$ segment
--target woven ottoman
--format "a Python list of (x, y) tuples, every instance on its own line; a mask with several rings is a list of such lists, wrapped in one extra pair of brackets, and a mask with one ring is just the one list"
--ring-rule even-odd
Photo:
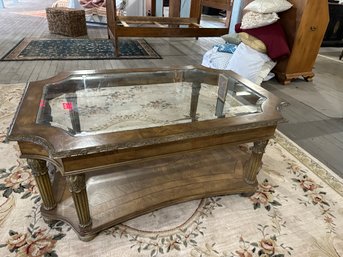
[(46, 12), (47, 16), (49, 31), (53, 33), (59, 34), (72, 37), (76, 37), (80, 36), (87, 35), (87, 31), (85, 15), (85, 10), (79, 10), (70, 8), (62, 7), (54, 7), (52, 8), (46, 8)]

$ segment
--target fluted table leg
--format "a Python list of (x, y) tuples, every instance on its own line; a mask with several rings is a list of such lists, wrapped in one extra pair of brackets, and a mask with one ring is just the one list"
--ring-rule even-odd
[(85, 228), (91, 225), (92, 223), (91, 219), (90, 214), (88, 199), (86, 189), (85, 177), (84, 173), (79, 175), (75, 175), (69, 176), (67, 177), (67, 181), (69, 186), (69, 190), (72, 194), (73, 199), (78, 217), (79, 221), (79, 225), (81, 228)]
[(53, 195), (51, 182), (50, 181), (47, 164), (47, 162), (43, 160), (33, 159), (27, 159), (28, 165), (29, 165), (31, 169), (41, 196), (43, 203), (43, 208), (46, 210), (51, 210), (55, 208), (56, 206), (56, 202)]
[(268, 142), (268, 140), (263, 140), (265, 141), (260, 141), (254, 142), (254, 145), (252, 149), (252, 153), (250, 158), (245, 167), (244, 172), (244, 176), (245, 182), (252, 185), (256, 183), (256, 177), (260, 168), (261, 168), (261, 163), (262, 157)]

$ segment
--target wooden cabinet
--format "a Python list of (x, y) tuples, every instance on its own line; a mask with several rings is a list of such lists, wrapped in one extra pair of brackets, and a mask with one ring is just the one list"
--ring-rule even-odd
[(290, 57), (280, 60), (274, 70), (276, 76), (280, 83), (287, 84), (293, 79), (302, 76), (305, 80), (310, 81), (314, 77), (313, 67), (329, 21), (328, 4), (328, 0), (289, 0), (293, 5), (293, 7), (285, 12), (279, 13), (280, 21), (284, 27), (288, 42), (291, 49)]

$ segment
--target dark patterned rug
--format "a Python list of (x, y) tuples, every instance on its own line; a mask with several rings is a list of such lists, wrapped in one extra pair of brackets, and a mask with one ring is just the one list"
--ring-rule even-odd
[(161, 59), (160, 55), (156, 53), (152, 47), (143, 39), (119, 39), (120, 47), (120, 51), (121, 55), (119, 57), (115, 56), (115, 50), (112, 41), (108, 39), (42, 39), (24, 38), (0, 60), (16, 61), (31, 60), (81, 60), (104, 59)]

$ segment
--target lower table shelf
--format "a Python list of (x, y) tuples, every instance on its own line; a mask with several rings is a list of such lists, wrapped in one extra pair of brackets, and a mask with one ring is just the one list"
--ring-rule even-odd
[(54, 181), (53, 190), (58, 203), (55, 209), (47, 211), (42, 208), (42, 213), (45, 218), (56, 220), (64, 220), (72, 226), (82, 240), (86, 241), (91, 239), (102, 230), (148, 212), (176, 203), (217, 195), (240, 193), (253, 193), (256, 189), (256, 184), (247, 184), (244, 179), (244, 165), (250, 157), (250, 153), (244, 151), (238, 146), (221, 145), (214, 147), (188, 152), (184, 152), (130, 162), (116, 166), (110, 170), (100, 170), (86, 176), (86, 185), (92, 224), (84, 229), (80, 227), (72, 196), (66, 185), (65, 178), (59, 175)]

